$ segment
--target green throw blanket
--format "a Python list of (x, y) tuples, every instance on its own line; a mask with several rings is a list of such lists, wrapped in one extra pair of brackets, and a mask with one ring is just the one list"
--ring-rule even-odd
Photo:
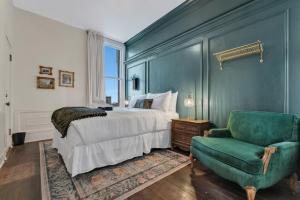
[(102, 116), (106, 116), (107, 114), (104, 110), (96, 108), (97, 109), (85, 107), (64, 107), (55, 111), (52, 115), (51, 120), (56, 129), (62, 134), (62, 137), (65, 137), (67, 135), (67, 131), (71, 122), (75, 120), (77, 120), (87, 118)]

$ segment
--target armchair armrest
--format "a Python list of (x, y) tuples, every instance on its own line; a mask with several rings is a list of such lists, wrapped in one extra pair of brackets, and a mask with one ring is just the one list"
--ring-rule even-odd
[(231, 137), (231, 134), (229, 129), (225, 128), (219, 128), (217, 129), (211, 129), (203, 135), (207, 137), (217, 137), (221, 138), (226, 137)]
[(285, 151), (294, 150), (298, 148), (299, 147), (299, 143), (297, 142), (279, 142), (281, 143), (276, 143), (268, 146), (276, 147), (277, 148), (277, 152), (280, 151)]
[[(262, 158), (263, 166), (263, 174), (266, 174), (268, 167), (270, 161), (273, 156), (280, 160), (278, 161), (281, 162), (283, 161), (281, 160), (288, 160), (286, 161), (293, 160), (297, 160), (298, 156), (298, 152), (299, 144), (298, 142), (282, 142), (278, 143), (272, 144), (267, 147), (265, 147), (265, 152)], [(273, 154), (275, 155), (272, 156), (272, 153)]]

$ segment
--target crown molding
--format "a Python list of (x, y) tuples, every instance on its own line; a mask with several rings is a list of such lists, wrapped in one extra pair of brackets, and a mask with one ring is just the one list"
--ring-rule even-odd
[[(243, 19), (252, 14), (250, 13), (261, 11), (267, 8), (269, 8), (288, 1), (289, 0), (267, 0), (263, 1), (259, 0), (252, 0), (233, 9), (216, 17), (209, 20), (201, 24), (181, 33), (180, 34), (170, 38), (167, 40), (162, 42), (136, 54), (131, 57), (127, 58), (124, 63), (127, 65), (144, 58), (154, 56), (158, 54), (162, 49), (170, 47), (173, 45), (177, 45), (180, 43), (202, 35), (203, 34), (216, 28), (216, 27), (220, 27), (229, 22), (238, 19)], [(129, 47), (126, 45), (125, 43), (126, 47)]]
[(202, 0), (187, 0), (165, 15), (156, 21), (154, 22), (146, 28), (131, 38), (127, 41), (125, 43), (126, 46), (130, 46), (131, 45), (145, 36), (145, 35), (161, 26), (162, 25), (168, 22), (169, 22), (169, 20), (183, 13), (189, 8), (200, 2)]

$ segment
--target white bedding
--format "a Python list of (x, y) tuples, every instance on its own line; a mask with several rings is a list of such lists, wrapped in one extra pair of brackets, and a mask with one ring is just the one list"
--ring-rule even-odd
[(172, 113), (167, 113), (159, 110), (149, 109), (125, 108), (115, 108), (113, 112), (108, 111), (106, 117), (98, 117), (88, 118), (71, 122), (70, 126), (78, 131), (75, 133), (67, 133), (67, 137), (73, 137), (73, 134), (78, 134), (81, 139), (82, 144), (88, 144), (97, 143), (103, 141), (111, 140), (119, 138), (134, 136), (145, 133), (150, 132), (164, 130), (168, 129), (170, 119), (175, 117), (176, 114)]
[(66, 137), (62, 139), (56, 129), (54, 134), (53, 145), (63, 157), (67, 170), (72, 176), (89, 171), (96, 168), (119, 163), (131, 158), (143, 155), (143, 153), (149, 153), (152, 148), (166, 148), (170, 147), (170, 135), (171, 119), (178, 118), (178, 113), (169, 113), (157, 110), (147, 109), (123, 108), (117, 108), (113, 111), (109, 111), (107, 117), (96, 117), (73, 121), (70, 125)]

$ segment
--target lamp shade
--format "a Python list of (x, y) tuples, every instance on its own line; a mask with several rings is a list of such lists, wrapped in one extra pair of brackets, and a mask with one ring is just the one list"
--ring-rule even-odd
[(184, 101), (184, 106), (187, 107), (193, 107), (195, 105), (194, 98), (193, 100), (192, 95), (188, 95), (188, 96)]
[(129, 101), (127, 100), (124, 101), (125, 106), (128, 106), (129, 105)]

